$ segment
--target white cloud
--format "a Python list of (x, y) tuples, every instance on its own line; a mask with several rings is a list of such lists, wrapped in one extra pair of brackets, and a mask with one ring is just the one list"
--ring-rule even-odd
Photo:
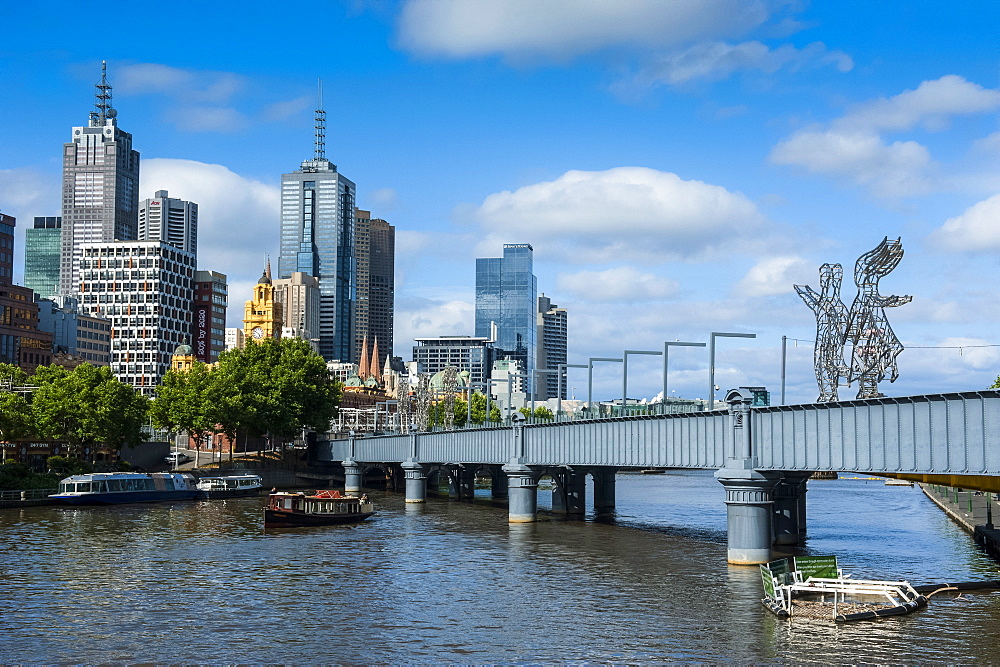
[(673, 280), (649, 273), (642, 273), (630, 266), (623, 266), (600, 271), (583, 271), (572, 274), (560, 274), (557, 279), (557, 288), (562, 292), (570, 293), (579, 299), (594, 302), (622, 302), (629, 303), (662, 300), (675, 295), (679, 290), (679, 284)]
[(373, 207), (378, 209), (378, 211), (373, 210), (373, 215), (380, 215), (379, 211), (391, 211), (397, 208), (399, 203), (398, 199), (398, 195), (395, 189), (391, 188), (380, 188), (370, 193), (369, 198)]
[(113, 75), (114, 92), (124, 95), (159, 94), (175, 99), (211, 105), (225, 105), (238, 93), (245, 89), (247, 81), (243, 76), (228, 72), (182, 69), (154, 63), (138, 63), (117, 68)]
[(488, 235), (480, 245), (480, 256), (510, 239), (534, 243), (572, 263), (643, 262), (661, 262), (666, 259), (701, 257), (710, 250), (742, 237), (748, 231), (762, 226), (763, 218), (751, 201), (741, 194), (698, 181), (687, 181), (672, 173), (639, 167), (622, 167), (600, 172), (569, 171), (555, 180), (489, 195), (473, 214)]
[(268, 105), (263, 112), (263, 119), (269, 121), (277, 121), (286, 119), (307, 110), (316, 103), (307, 96), (303, 96), (291, 100), (281, 101)]
[(793, 256), (781, 256), (763, 259), (748, 271), (736, 286), (734, 291), (737, 296), (753, 297), (762, 296), (769, 296), (788, 293), (794, 290), (793, 284), (808, 283), (808, 277), (813, 274), (812, 266), (801, 257)]
[[(229, 318), (231, 326), (242, 319), (242, 302), (249, 297), (249, 292), (238, 292), (236, 287), (256, 284), (266, 261), (261, 248), (278, 248), (280, 188), (244, 177), (221, 165), (176, 159), (156, 158), (142, 161), (140, 172), (140, 199), (151, 197), (156, 190), (169, 190), (169, 196), (195, 202), (199, 205), (199, 268), (226, 273), (231, 284)], [(276, 256), (271, 256), (272, 268), (277, 269)]]
[(410, 349), (415, 338), (424, 337), (435, 337), (443, 335), (472, 335), (474, 331), (474, 305), (469, 302), (458, 300), (440, 301), (421, 298), (397, 299), (394, 324), (394, 336), (397, 352), (407, 359), (411, 357)]
[(857, 105), (842, 117), (825, 126), (815, 126), (803, 129), (777, 144), (770, 154), (771, 162), (802, 167), (811, 172), (845, 178), (869, 189), (877, 196), (894, 198), (921, 195), (943, 187), (943, 181), (936, 179), (937, 169), (926, 147), (913, 140), (888, 142), (882, 133), (907, 131), (919, 127), (937, 132), (947, 128), (951, 118), (955, 116), (990, 112), (1000, 108), (1000, 91), (987, 89), (952, 74), (935, 80), (922, 82), (915, 90), (909, 90), (890, 98), (883, 98)]
[(994, 252), (1000, 249), (1000, 193), (993, 196), (970, 207), (960, 215), (949, 219), (939, 229), (932, 233), (931, 240), (948, 250), (975, 252)]
[(800, 49), (788, 44), (772, 49), (757, 40), (735, 44), (720, 42), (706, 42), (695, 45), (685, 50), (665, 53), (654, 58), (633, 77), (616, 85), (615, 89), (621, 92), (645, 89), (660, 84), (677, 85), (696, 80), (718, 81), (742, 71), (759, 71), (772, 74), (782, 69), (798, 70), (808, 67), (832, 66), (844, 73), (853, 68), (853, 62), (849, 56), (840, 51), (828, 51), (825, 45), (817, 42)]
[(240, 112), (233, 108), (192, 106), (176, 109), (166, 114), (167, 119), (173, 122), (178, 128), (194, 132), (222, 132), (226, 133), (241, 131), (249, 125), (248, 119)]
[(1000, 154), (1000, 132), (995, 132), (988, 136), (975, 141), (973, 144), (975, 150), (985, 153), (993, 153)]
[(610, 47), (672, 47), (698, 40), (723, 38), (742, 34), (766, 21), (769, 16), (771, 1), (746, 2), (739, 0), (634, 0), (624, 3), (601, 0), (408, 0), (399, 17), (399, 43), (405, 49), (424, 55), (464, 58), (498, 54), (514, 60), (535, 58), (565, 59)]
[(43, 173), (31, 167), (11, 169), (0, 169), (0, 213), (12, 216), (16, 219), (14, 234), (15, 258), (14, 265), (15, 269), (14, 282), (21, 284), (23, 277), (23, 258), (25, 229), (32, 227), (34, 216), (61, 216), (61, 206), (60, 181), (58, 175)]

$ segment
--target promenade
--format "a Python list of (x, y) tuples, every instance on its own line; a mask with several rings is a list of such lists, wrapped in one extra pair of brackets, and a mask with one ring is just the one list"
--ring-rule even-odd
[(1000, 559), (1000, 531), (994, 527), (993, 514), (996, 502), (991, 502), (990, 494), (931, 484), (919, 484), (921, 490), (960, 526), (974, 537), (975, 541), (995, 558)]

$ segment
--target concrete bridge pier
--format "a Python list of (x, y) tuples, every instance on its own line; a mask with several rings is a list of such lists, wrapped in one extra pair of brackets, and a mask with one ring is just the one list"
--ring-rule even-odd
[(411, 459), (402, 463), (405, 480), (405, 503), (422, 503), (426, 502), (427, 489), (427, 472), (423, 465)]
[(552, 492), (552, 508), (554, 512), (560, 512), (570, 515), (582, 515), (586, 513), (586, 472), (572, 467), (565, 467), (562, 472), (555, 475), (556, 487)]
[(727, 561), (732, 564), (747, 565), (767, 563), (770, 559), (773, 540), (774, 488), (780, 477), (780, 473), (764, 472), (746, 469), (725, 468), (716, 472), (715, 476), (724, 487), (726, 492), (728, 544)]
[(508, 495), (508, 480), (502, 466), (496, 466), (492, 465), (488, 466), (491, 479), (491, 497), (494, 499), (507, 499)]
[(594, 506), (595, 512), (599, 515), (614, 514), (616, 506), (616, 476), (617, 468), (613, 467), (598, 467), (590, 470), (594, 481)]
[(537, 503), (537, 482), (538, 478), (536, 470), (522, 463), (518, 459), (514, 459), (502, 467), (508, 478), (508, 517), (509, 523), (529, 523), (536, 521)]
[(800, 543), (804, 537), (805, 515), (805, 503), (806, 483), (811, 473), (805, 472), (785, 472), (775, 486), (773, 491), (774, 507), (774, 545), (795, 545)]
[(357, 461), (352, 458), (348, 458), (342, 462), (345, 475), (345, 493), (360, 493), (363, 483), (363, 468)]
[(475, 486), (475, 476), (476, 468), (469, 465), (458, 465), (456, 466), (449, 466), (450, 477), (449, 478), (449, 491), (451, 497), (460, 500), (470, 500), (474, 498)]

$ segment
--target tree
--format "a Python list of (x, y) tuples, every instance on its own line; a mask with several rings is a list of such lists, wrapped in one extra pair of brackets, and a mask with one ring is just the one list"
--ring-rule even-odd
[(267, 436), (272, 445), (293, 438), (304, 427), (326, 433), (341, 398), (340, 385), (331, 378), (324, 361), (305, 340), (294, 338), (266, 340), (222, 353), (217, 367), (212, 373), (212, 394), (219, 410), (215, 415), (222, 430), (234, 438), (237, 427), (257, 436)]
[(483, 393), (477, 392), (471, 396), (472, 408), (472, 423), (481, 424), (487, 420), (486, 408), (487, 404), (486, 396)]
[(191, 435), (195, 442), (199, 442), (205, 434), (216, 431), (220, 418), (219, 411), (220, 407), (215, 395), (216, 385), (212, 380), (210, 371), (207, 365), (201, 362), (195, 362), (191, 369), (186, 371), (169, 370), (156, 390), (156, 397), (150, 405), (150, 416), (154, 425), (174, 432), (185, 431)]
[(71, 456), (79, 458), (88, 450), (99, 444), (105, 444), (116, 449), (125, 444), (137, 444), (143, 440), (142, 428), (145, 424), (148, 401), (131, 387), (114, 378), (108, 367), (96, 367), (85, 363), (70, 371), (58, 366), (44, 366), (37, 369), (33, 379), (38, 385), (31, 399), (31, 414), (40, 437), (63, 441), (68, 444)]
[(29, 402), (24, 393), (15, 390), (25, 385), (27, 377), (23, 370), (16, 366), (3, 363), (0, 367), (0, 440), (8, 442), (14, 442), (30, 437), (35, 429), (31, 419)]
[(534, 417), (536, 421), (552, 421), (554, 417), (553, 413), (545, 406), (538, 406), (534, 412)]

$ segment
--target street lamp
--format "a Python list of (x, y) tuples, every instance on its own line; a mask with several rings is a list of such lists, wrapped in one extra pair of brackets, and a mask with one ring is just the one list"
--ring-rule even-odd
[(663, 359), (664, 357), (663, 378), (663, 401), (665, 409), (668, 394), (668, 362), (669, 346), (706, 347), (706, 343), (700, 342), (694, 342), (668, 341), (664, 343)]
[(556, 420), (558, 421), (561, 411), (562, 393), (564, 393), (566, 385), (566, 368), (587, 368), (587, 365), (581, 364), (575, 364), (561, 363), (557, 365), (559, 370), (559, 389), (557, 397), (557, 407)]
[(592, 389), (593, 365), (595, 361), (614, 362), (623, 362), (623, 358), (589, 358), (588, 367), (588, 401), (587, 406), (588, 416), (592, 415)]
[(623, 386), (622, 403), (620, 416), (625, 416), (625, 411), (627, 400), (627, 384), (628, 362), (628, 357), (630, 354), (635, 355), (649, 355), (658, 356), (662, 354), (661, 352), (657, 351), (633, 350), (624, 350), (623, 355)]
[(556, 374), (557, 370), (545, 369), (532, 369), (532, 383), (531, 406), (532, 416), (534, 413), (535, 405), (535, 401), (537, 393), (537, 382), (539, 374)]
[(750, 333), (710, 332), (710, 348), (709, 388), (708, 409), (710, 411), (714, 409), (714, 391), (715, 384), (714, 379), (715, 365), (715, 337), (756, 338), (756, 334)]

